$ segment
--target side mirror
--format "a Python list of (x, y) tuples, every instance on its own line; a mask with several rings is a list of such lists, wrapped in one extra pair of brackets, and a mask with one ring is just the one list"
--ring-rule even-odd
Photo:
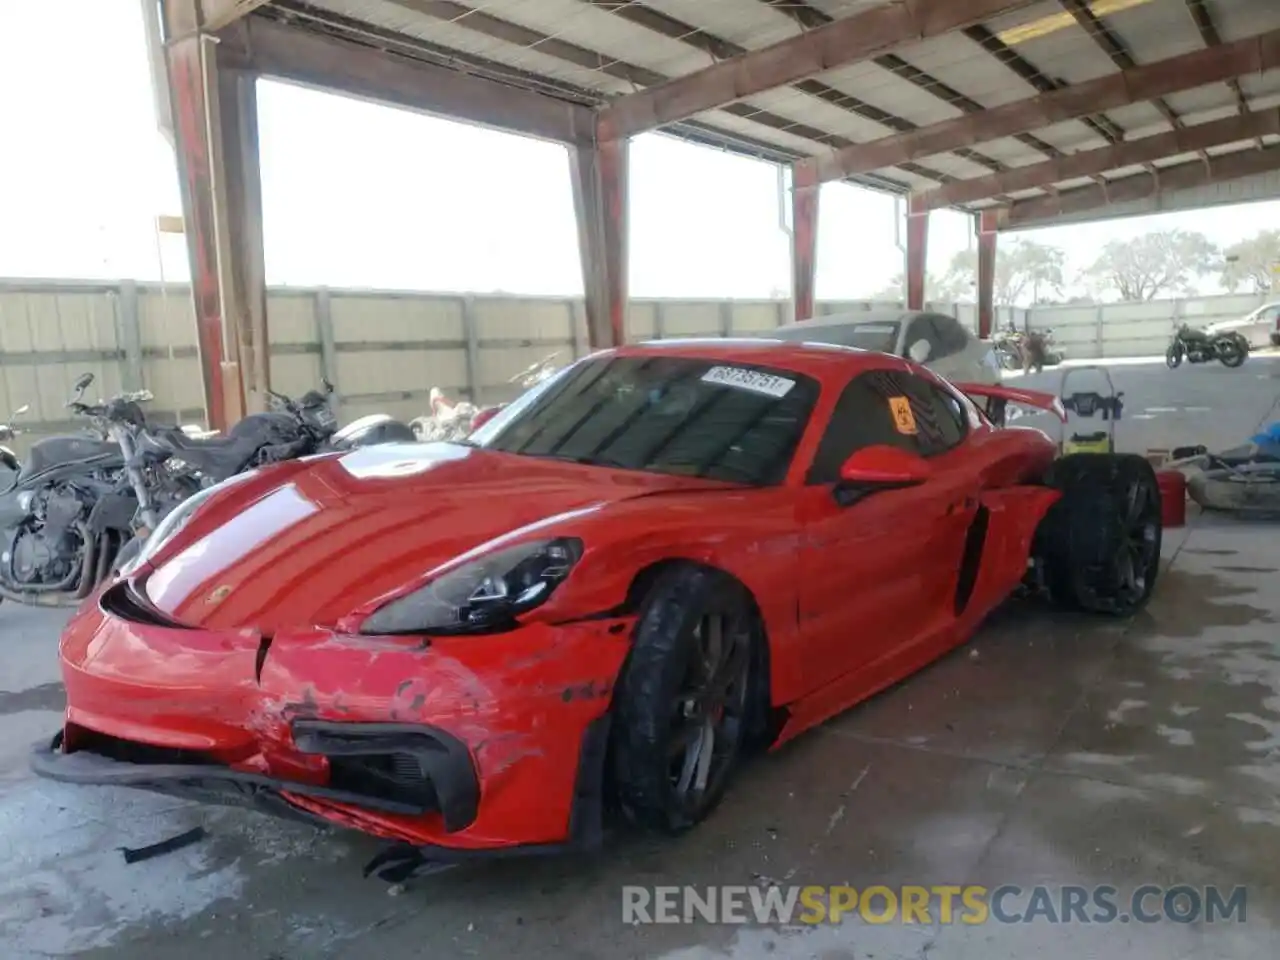
[(920, 456), (898, 448), (886, 445), (873, 445), (861, 449), (852, 454), (841, 466), (837, 491), (845, 505), (862, 496), (878, 490), (895, 489), (919, 485), (929, 479), (932, 471), (929, 462)]
[(322, 378), (322, 384), (326, 395), (331, 395), (334, 391), (334, 385), (326, 378)]
[(931, 347), (927, 340), (918, 340), (911, 344), (908, 351), (908, 355), (911, 360), (919, 364), (925, 363), (931, 354)]
[(30, 411), (30, 404), (24, 404), (18, 408), (14, 411), (13, 416), (20, 416), (24, 415)]
[(73, 388), (76, 392), (81, 393), (89, 387), (94, 381), (94, 374), (90, 373), (85, 373), (76, 381)]

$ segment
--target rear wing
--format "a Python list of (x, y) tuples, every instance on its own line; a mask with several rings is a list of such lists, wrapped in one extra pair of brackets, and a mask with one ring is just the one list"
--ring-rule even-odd
[[(994, 409), (1003, 409), (1004, 405), (1010, 402), (1041, 409), (1052, 413), (1063, 423), (1067, 423), (1067, 415), (1060, 398), (1053, 394), (1040, 391), (1010, 387), (1003, 384), (969, 383), (955, 383), (954, 386), (990, 413)], [(1003, 417), (991, 417), (998, 423), (1003, 421)], [(979, 401), (986, 401), (985, 405)]]

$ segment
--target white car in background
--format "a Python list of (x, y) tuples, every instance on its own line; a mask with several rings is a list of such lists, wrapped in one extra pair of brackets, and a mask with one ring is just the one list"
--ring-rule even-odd
[(1280, 346), (1280, 302), (1274, 302), (1263, 305), (1243, 318), (1222, 321), (1209, 325), (1205, 330), (1211, 334), (1230, 331), (1240, 333), (1248, 340), (1250, 349), (1258, 349), (1270, 346)]
[(769, 337), (786, 341), (802, 341), (846, 346), (876, 351), (914, 360), (951, 382), (1000, 383), (1002, 374), (992, 345), (979, 339), (951, 316), (939, 313), (880, 309), (850, 313), (833, 314), (782, 326), (768, 333)]

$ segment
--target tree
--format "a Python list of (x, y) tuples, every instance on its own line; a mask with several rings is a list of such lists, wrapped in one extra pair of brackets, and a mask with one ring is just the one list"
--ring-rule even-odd
[[(1016, 238), (997, 249), (993, 296), (995, 305), (1010, 306), (1028, 302), (1033, 303), (1041, 302), (1047, 296), (1059, 294), (1064, 287), (1065, 252), (1057, 247), (1022, 238)], [(966, 294), (962, 299), (976, 299), (976, 286), (978, 259), (977, 250), (963, 250), (954, 256), (945, 277), (950, 287)]]
[[(925, 290), (925, 298), (927, 302), (942, 303), (952, 303), (966, 299), (965, 285), (956, 279), (950, 271), (941, 277), (931, 274), (926, 275)], [(905, 302), (905, 275), (899, 271), (887, 285), (870, 298), (872, 301)]]
[(1263, 230), (1253, 237), (1238, 242), (1224, 249), (1220, 285), (1233, 294), (1243, 285), (1249, 292), (1266, 293), (1272, 289), (1275, 265), (1280, 264), (1280, 230)]
[(1193, 280), (1220, 269), (1222, 253), (1200, 232), (1173, 229), (1148, 233), (1129, 240), (1114, 240), (1107, 243), (1094, 263), (1082, 272), (1082, 280), (1098, 294), (1114, 291), (1123, 301), (1142, 301), (1155, 299), (1160, 294), (1187, 294), (1195, 290)]

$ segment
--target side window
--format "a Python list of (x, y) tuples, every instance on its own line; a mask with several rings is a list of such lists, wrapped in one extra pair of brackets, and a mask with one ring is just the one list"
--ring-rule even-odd
[(934, 315), (932, 319), (939, 343), (939, 351), (933, 357), (949, 356), (959, 353), (968, 346), (968, 336), (957, 320), (953, 317), (942, 315)]
[(1259, 315), (1259, 319), (1270, 322), (1280, 319), (1280, 305), (1271, 306), (1263, 310)]
[(898, 428), (889, 401), (889, 397), (905, 395), (885, 379), (894, 375), (884, 371), (873, 371), (856, 376), (845, 388), (837, 402), (808, 472), (806, 482), (811, 485), (834, 483), (839, 479), (840, 468), (846, 459), (858, 449), (875, 445), (889, 445), (915, 453), (921, 452), (915, 435)]
[(964, 440), (968, 430), (968, 415), (961, 401), (948, 391), (938, 386), (915, 377), (910, 377), (913, 388), (919, 391), (919, 405), (931, 407), (932, 415), (923, 421), (917, 417), (923, 456), (929, 456), (945, 452), (958, 445)]
[[(928, 458), (943, 453), (962, 442), (968, 431), (968, 418), (960, 401), (942, 388), (916, 376), (895, 371), (878, 370), (861, 374), (848, 384), (838, 400), (805, 481), (810, 485), (833, 483), (838, 480), (840, 467), (851, 454), (864, 447), (887, 444)], [(905, 403), (910, 411), (909, 426), (904, 426), (893, 407)]]

